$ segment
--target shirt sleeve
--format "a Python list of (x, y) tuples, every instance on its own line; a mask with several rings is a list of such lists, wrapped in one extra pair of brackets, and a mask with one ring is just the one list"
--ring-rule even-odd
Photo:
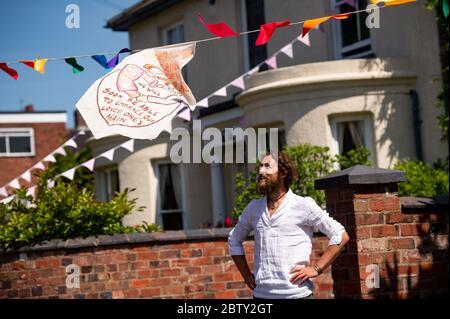
[(307, 219), (309, 225), (317, 228), (330, 239), (328, 245), (337, 245), (341, 243), (342, 239), (342, 235), (345, 230), (344, 226), (337, 221), (330, 217), (327, 211), (323, 210), (311, 197), (306, 197), (306, 201), (308, 209), (310, 212)]
[(245, 255), (245, 251), (243, 246), (243, 242), (247, 239), (248, 235), (253, 229), (250, 219), (250, 211), (249, 206), (250, 208), (251, 202), (244, 210), (240, 216), (237, 223), (234, 228), (230, 232), (228, 237), (228, 241), (229, 251), (230, 255)]

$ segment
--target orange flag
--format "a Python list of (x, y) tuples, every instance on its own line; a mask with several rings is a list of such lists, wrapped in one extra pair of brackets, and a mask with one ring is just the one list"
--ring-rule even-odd
[(417, 2), (417, 0), (371, 0), (372, 5), (373, 4), (377, 4), (381, 2), (382, 2), (387, 6), (391, 6), (400, 5), (408, 3)]
[(340, 20), (348, 18), (351, 14), (339, 14), (337, 15), (329, 16), (313, 19), (308, 20), (303, 23), (303, 27), (302, 36), (303, 37), (312, 29), (322, 23), (331, 19), (338, 19)]

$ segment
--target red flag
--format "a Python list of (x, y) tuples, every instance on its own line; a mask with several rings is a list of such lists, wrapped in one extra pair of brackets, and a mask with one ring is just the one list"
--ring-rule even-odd
[(9, 75), (14, 79), (16, 80), (18, 79), (18, 75), (17, 71), (13, 69), (8, 67), (6, 63), (0, 63), (0, 69), (1, 69)]
[(261, 25), (260, 30), (260, 32), (256, 41), (256, 45), (263, 45), (267, 43), (270, 39), (272, 35), (276, 28), (286, 26), (290, 24), (290, 21), (282, 21), (280, 22), (274, 22)]
[(26, 65), (27, 66), (33, 69), (34, 69), (35, 62), (30, 60), (20, 60), (19, 62)]
[(223, 38), (224, 37), (235, 36), (239, 35), (226, 24), (221, 22), (222, 23), (212, 24), (206, 24), (200, 14), (198, 14), (198, 17), (200, 21), (208, 30), (210, 32), (215, 35)]

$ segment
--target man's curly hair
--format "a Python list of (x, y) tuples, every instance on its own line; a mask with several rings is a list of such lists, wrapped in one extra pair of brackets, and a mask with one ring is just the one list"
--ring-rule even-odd
[[(297, 180), (298, 176), (297, 169), (292, 158), (283, 151), (279, 151), (281, 152), (278, 152), (278, 159), (276, 159), (278, 163), (278, 174), (283, 175), (285, 175), (284, 180), (284, 184), (286, 188), (289, 188), (294, 181)], [(270, 155), (275, 158), (273, 154), (271, 152), (267, 152), (266, 155)]]

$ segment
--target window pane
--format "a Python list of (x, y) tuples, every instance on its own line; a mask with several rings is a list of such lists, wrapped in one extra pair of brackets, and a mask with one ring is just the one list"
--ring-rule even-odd
[[(341, 30), (342, 46), (347, 46), (359, 41), (358, 40), (358, 35), (356, 15), (352, 14), (348, 18), (343, 20), (339, 20), (341, 26)], [(350, 12), (356, 10), (352, 7), (347, 4), (342, 4), (344, 5), (339, 6), (340, 13)]]
[(111, 198), (113, 197), (115, 193), (120, 191), (119, 177), (118, 170), (112, 170), (111, 172), (110, 170), (111, 188)]
[(171, 165), (167, 164), (159, 165), (160, 169), (160, 188), (161, 210), (168, 210), (179, 209), (177, 202), (175, 193), (173, 177), (173, 173), (171, 169)]
[(173, 44), (177, 43), (184, 42), (184, 27), (183, 25), (179, 25), (175, 27), (168, 30), (167, 31), (167, 44)]
[(363, 135), (363, 121), (353, 121), (351, 122), (347, 122), (339, 123), (338, 128), (339, 139), (340, 151), (341, 155), (345, 154), (349, 151), (361, 147), (365, 145)]
[(4, 137), (0, 137), (0, 153), (6, 153), (6, 138)]
[(183, 229), (182, 218), (182, 217), (181, 213), (165, 213), (162, 215), (163, 223), (163, 229), (166, 230), (179, 230)]
[[(366, 12), (357, 13), (360, 20), (360, 32), (361, 36), (360, 40), (364, 40), (370, 38), (370, 31), (367, 27), (365, 22), (368, 15), (368, 13)], [(359, 8), (362, 9), (366, 8), (367, 6), (367, 0), (359, 0)]]
[(31, 138), (29, 137), (17, 137), (11, 136), (10, 138), (9, 136), (10, 148), (10, 152), (13, 153), (27, 153), (31, 152)]

